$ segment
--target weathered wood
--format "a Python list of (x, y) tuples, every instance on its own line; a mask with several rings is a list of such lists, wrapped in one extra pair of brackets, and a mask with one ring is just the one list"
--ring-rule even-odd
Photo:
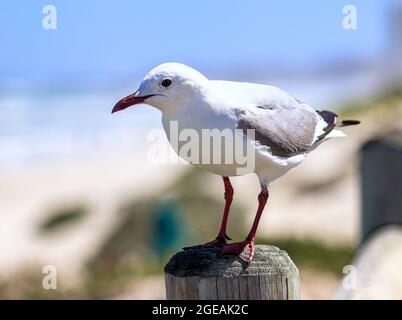
[(249, 264), (234, 256), (216, 257), (222, 249), (218, 248), (199, 248), (182, 251), (173, 256), (165, 267), (166, 298), (170, 300), (181, 299), (210, 300), (224, 300), (228, 299), (239, 300), (248, 300), (252, 299), (261, 300), (294, 300), (299, 299), (299, 275), (298, 270), (286, 252), (274, 246), (257, 245), (253, 261)]
[(379, 228), (391, 224), (402, 225), (402, 136), (402, 132), (394, 132), (383, 138), (367, 142), (362, 148), (361, 161), (362, 207), (361, 244), (368, 239), (371, 234)]

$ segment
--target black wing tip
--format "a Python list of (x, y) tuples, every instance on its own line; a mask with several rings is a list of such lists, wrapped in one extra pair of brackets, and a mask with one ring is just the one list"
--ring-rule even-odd
[(330, 111), (324, 110), (320, 111), (317, 111), (318, 113), (324, 120), (327, 124), (335, 124), (336, 118), (339, 116), (335, 113)]
[(344, 126), (357, 125), (361, 123), (361, 121), (357, 120), (342, 120), (342, 121), (341, 125)]

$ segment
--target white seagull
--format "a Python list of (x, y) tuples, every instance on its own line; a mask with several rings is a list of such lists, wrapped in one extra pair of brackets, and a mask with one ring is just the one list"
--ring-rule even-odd
[[(162, 123), (173, 148), (180, 155), (197, 166), (222, 176), (225, 189), (225, 206), (220, 229), (217, 238), (200, 246), (209, 247), (222, 247), (221, 255), (237, 255), (246, 262), (250, 262), (254, 254), (254, 243), (257, 227), (268, 197), (268, 188), (269, 184), (303, 162), (307, 154), (325, 140), (335, 137), (346, 136), (335, 127), (358, 124), (357, 120), (345, 120), (337, 123), (337, 115), (329, 111), (317, 111), (312, 107), (292, 97), (284, 91), (272, 86), (250, 83), (215, 80), (210, 80), (193, 68), (177, 63), (165, 63), (156, 67), (145, 76), (136, 92), (122, 99), (114, 106), (112, 113), (119, 111), (136, 104), (143, 103), (153, 106), (162, 112)], [(171, 137), (170, 126), (172, 122), (177, 123), (179, 132), (185, 129), (192, 129), (201, 136), (204, 129), (230, 130), (232, 132), (243, 132), (243, 140), (252, 148), (254, 165), (252, 170), (259, 178), (261, 190), (258, 196), (258, 209), (251, 229), (244, 241), (228, 244), (229, 238), (226, 233), (227, 220), (234, 193), (229, 177), (248, 173), (239, 170), (241, 164), (223, 162), (219, 163), (201, 162), (194, 163), (193, 158), (186, 158), (180, 150), (183, 144), (177, 142)], [(212, 153), (226, 152), (226, 150), (214, 148)], [(200, 155), (211, 150), (203, 148), (201, 143)], [(251, 137), (247, 134), (250, 129), (255, 134)]]

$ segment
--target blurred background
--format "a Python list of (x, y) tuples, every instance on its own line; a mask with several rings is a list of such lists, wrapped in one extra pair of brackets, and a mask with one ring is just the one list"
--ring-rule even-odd
[[(357, 12), (357, 29), (343, 28), (345, 1), (204, 1), (200, 2), (166, 1), (1, 1), (0, 25), (0, 298), (164, 298), (163, 266), (172, 254), (184, 246), (211, 240), (217, 233), (224, 204), (221, 178), (183, 164), (154, 164), (147, 162), (147, 132), (161, 127), (160, 112), (144, 104), (112, 116), (111, 109), (120, 98), (135, 91), (143, 76), (158, 64), (171, 61), (185, 63), (199, 70), (209, 78), (265, 83), (277, 86), (318, 109), (329, 109), (349, 118), (361, 119), (362, 125), (345, 129), (348, 138), (329, 141), (322, 145), (300, 166), (272, 185), (271, 196), (259, 227), (258, 242), (277, 245), (288, 252), (300, 270), (302, 299), (330, 298), (341, 282), (344, 266), (352, 263), (360, 239), (361, 207), (361, 184), (359, 178), (359, 150), (366, 141), (402, 127), (402, 7), (399, 1), (351, 1)], [(236, 196), (227, 232), (234, 240), (243, 238), (251, 225), (257, 205), (258, 184), (255, 176), (232, 178)], [(57, 267), (57, 290), (42, 289), (43, 268), (46, 264)], [(43, 28), (42, 21), (46, 15), (41, 11), (49, 3), (57, 9), (57, 28), (49, 30)]]

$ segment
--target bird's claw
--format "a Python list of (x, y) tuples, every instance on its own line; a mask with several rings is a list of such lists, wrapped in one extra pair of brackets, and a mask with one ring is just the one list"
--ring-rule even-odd
[(244, 261), (248, 263), (250, 263), (254, 255), (255, 249), (254, 242), (250, 240), (245, 240), (243, 241), (226, 245), (223, 249), (218, 255), (218, 257), (221, 257), (227, 255), (235, 255), (237, 256)]
[(203, 245), (201, 244), (199, 245), (189, 246), (181, 248), (184, 250), (199, 249), (203, 248)]
[(231, 240), (231, 238), (225, 234), (224, 236), (219, 236), (215, 239), (211, 241), (204, 244), (196, 245), (194, 246), (184, 247), (183, 250), (195, 249), (208, 248), (222, 247), (226, 245), (227, 245), (227, 240)]

